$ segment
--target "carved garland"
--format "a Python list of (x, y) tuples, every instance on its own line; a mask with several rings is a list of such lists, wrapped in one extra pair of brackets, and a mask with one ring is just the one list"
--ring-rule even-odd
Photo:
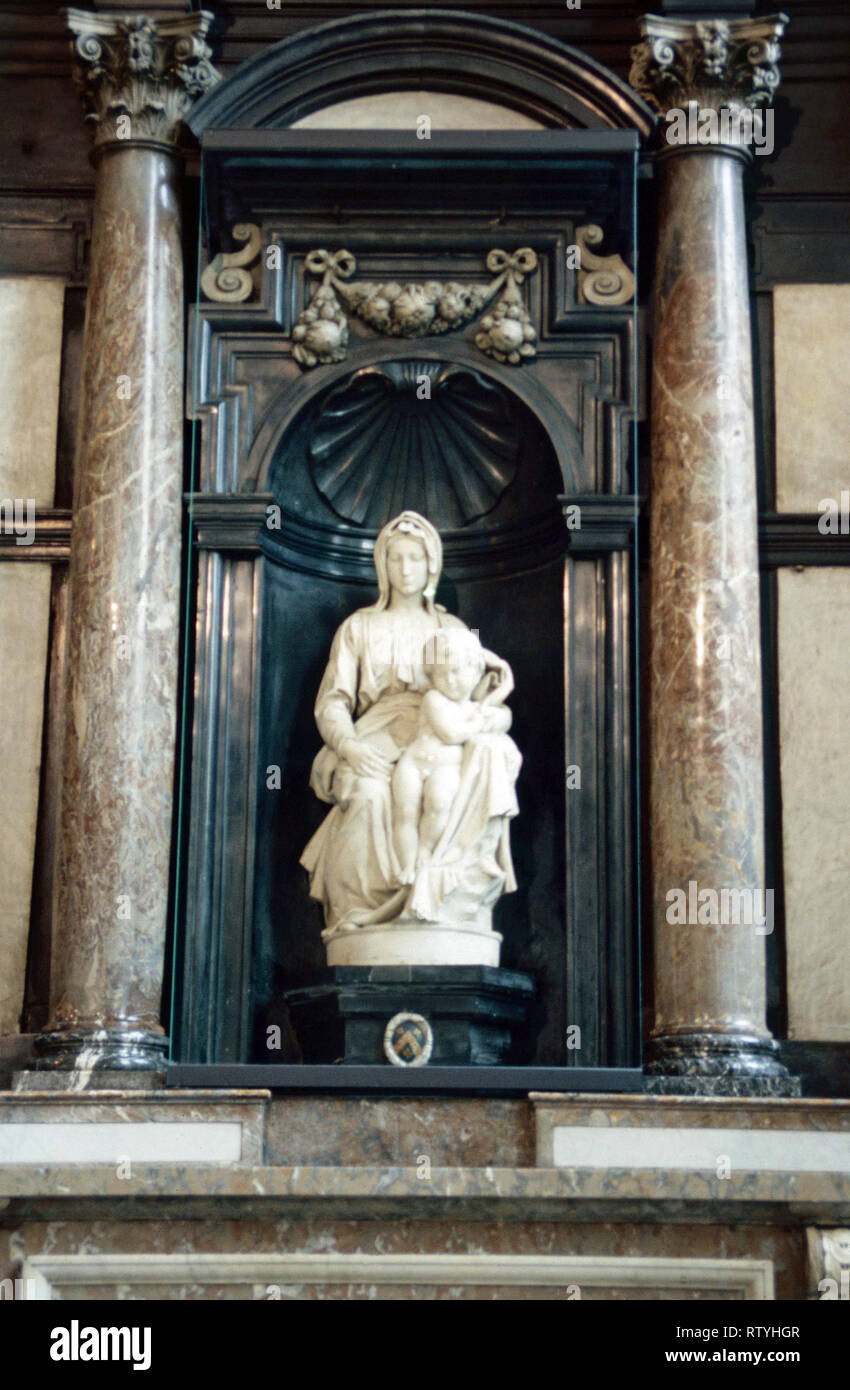
[(482, 321), (475, 341), (480, 350), (499, 361), (515, 364), (535, 355), (536, 334), (518, 288), (527, 276), (536, 270), (539, 261), (534, 251), (526, 247), (510, 254), (496, 248), (487, 255), (486, 266), (495, 277), (488, 285), (465, 285), (455, 281), (415, 283), (352, 281), (357, 261), (347, 249), (332, 253), (319, 249), (308, 254), (305, 261), (306, 273), (323, 278), (293, 327), (294, 357), (305, 367), (343, 360), (348, 338), (347, 310), (381, 334), (409, 338), (444, 334), (456, 330), (479, 315), (499, 295)]

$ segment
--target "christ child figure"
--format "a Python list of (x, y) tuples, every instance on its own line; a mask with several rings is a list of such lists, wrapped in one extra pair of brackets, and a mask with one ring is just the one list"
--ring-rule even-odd
[(476, 635), (468, 629), (443, 629), (426, 643), (424, 667), (431, 684), (421, 700), (417, 736), (399, 758), (392, 779), (393, 827), (402, 885), (413, 884), (417, 870), (427, 864), (448, 823), (459, 788), (465, 742), (478, 735), (508, 732), (512, 716), (506, 707), (491, 702), (494, 690), (481, 692), (486, 662), (485, 653)]

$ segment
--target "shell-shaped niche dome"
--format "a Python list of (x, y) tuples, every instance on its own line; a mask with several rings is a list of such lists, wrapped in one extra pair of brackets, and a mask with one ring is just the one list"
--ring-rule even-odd
[(407, 508), (428, 516), (439, 529), (460, 529), (491, 511), (515, 477), (521, 439), (521, 416), (511, 396), (495, 383), (469, 368), (441, 362), (405, 360), (361, 368), (328, 394), (314, 421), (308, 448), (313, 481), (324, 499), (342, 520), (370, 529), (378, 529), (390, 518)]

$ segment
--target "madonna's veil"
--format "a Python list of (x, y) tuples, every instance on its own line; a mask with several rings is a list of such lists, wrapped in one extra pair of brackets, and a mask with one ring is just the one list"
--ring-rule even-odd
[(407, 535), (420, 540), (424, 546), (428, 567), (428, 580), (423, 596), (426, 609), (431, 612), (437, 611), (434, 599), (442, 568), (442, 542), (436, 529), (424, 517), (412, 510), (406, 510), (383, 527), (375, 541), (374, 560), (379, 590), (379, 597), (375, 604), (369, 607), (374, 611), (384, 610), (388, 605), (391, 594), (387, 568), (387, 551), (390, 540), (399, 535)]

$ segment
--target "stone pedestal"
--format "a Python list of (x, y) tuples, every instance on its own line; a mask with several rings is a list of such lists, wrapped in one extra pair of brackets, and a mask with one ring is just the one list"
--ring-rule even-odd
[[(454, 965), (498, 967), (502, 936), (486, 926), (482, 929), (451, 928), (442, 924), (417, 922), (412, 920), (409, 925), (401, 924), (391, 930), (366, 927), (334, 937), (327, 944), (327, 959), (330, 967), (354, 967), (393, 966), (413, 963), (426, 966), (449, 961)], [(490, 913), (481, 913), (489, 919)]]
[(757, 523), (750, 318), (742, 173), (750, 154), (753, 108), (768, 104), (779, 79), (775, 66), (784, 17), (751, 21), (675, 21), (646, 17), (643, 43), (636, 49), (631, 81), (662, 115), (658, 163), (660, 182), (652, 387), (651, 576), (651, 843), (654, 885), (654, 1023), (649, 1066), (653, 1090), (710, 1094), (786, 1094), (794, 1090), (765, 1025), (765, 933), (772, 929), (771, 886), (764, 883), (764, 824)]
[(49, 1024), (38, 1042), (42, 1065), (64, 1068), (151, 1068), (163, 1060), (166, 1044), (160, 1013), (170, 867), (176, 712), (181, 532), (183, 401), (183, 288), (177, 132), (193, 97), (215, 81), (203, 39), (211, 17), (201, 14), (156, 23), (145, 18), (96, 16), (71, 9), (68, 22), (76, 35), (77, 76), (94, 134), (97, 171), (71, 544), (67, 706)]
[(393, 1053), (397, 1064), (452, 1066), (497, 1065), (523, 1061), (523, 1027), (535, 991), (531, 977), (520, 972), (485, 966), (390, 966), (382, 967), (333, 967), (283, 995), (306, 1063), (388, 1064)]

